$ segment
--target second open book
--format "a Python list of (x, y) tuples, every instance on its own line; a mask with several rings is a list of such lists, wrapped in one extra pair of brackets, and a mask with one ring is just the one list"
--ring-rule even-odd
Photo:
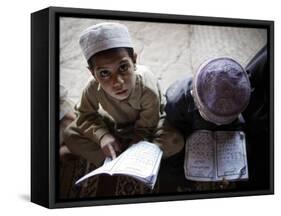
[(234, 181), (248, 179), (248, 171), (246, 149), (245, 134), (241, 131), (216, 131), (198, 130), (191, 134), (186, 141), (186, 147), (184, 167), (185, 171), (185, 177), (190, 180), (201, 181), (220, 181), (224, 179)]

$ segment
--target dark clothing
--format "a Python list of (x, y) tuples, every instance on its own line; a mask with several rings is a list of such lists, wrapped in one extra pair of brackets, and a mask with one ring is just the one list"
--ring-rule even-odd
[(248, 141), (247, 151), (248, 157), (248, 161), (250, 177), (249, 186), (254, 189), (269, 189), (269, 175), (270, 165), (269, 150), (270, 152), (269, 133), (270, 124), (269, 121), (269, 105), (270, 91), (269, 93), (270, 80), (269, 67), (267, 57), (267, 47), (264, 47), (259, 51), (249, 63), (246, 67), (246, 70), (249, 75), (249, 78), (251, 83), (252, 91), (249, 105), (243, 113), (243, 115), (246, 121), (246, 133)]
[(267, 59), (267, 48), (265, 47), (259, 51), (256, 55), (249, 63), (246, 67), (246, 70), (249, 75), (250, 83), (251, 83), (252, 91), (249, 105), (243, 113), (244, 118), (249, 122), (255, 121), (260, 122), (264, 122), (264, 123), (268, 122), (269, 100), (269, 69)]

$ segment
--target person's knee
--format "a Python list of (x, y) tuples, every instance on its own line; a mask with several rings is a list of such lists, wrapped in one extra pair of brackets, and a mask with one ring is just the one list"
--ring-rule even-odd
[(154, 137), (155, 135), (153, 142), (157, 143), (162, 148), (163, 152), (163, 158), (167, 158), (180, 152), (184, 147), (185, 142), (184, 141), (184, 137), (177, 129), (170, 125), (166, 118), (162, 118), (159, 122)]
[(64, 129), (73, 122), (76, 118), (75, 114), (73, 112), (69, 112), (67, 113), (66, 113), (64, 117), (60, 120), (60, 124), (63, 129)]
[(182, 151), (184, 147), (184, 137), (178, 132), (174, 130), (175, 131), (171, 131), (171, 133), (166, 138), (164, 143), (163, 144), (164, 153), (163, 157), (166, 158), (170, 157)]
[(75, 136), (76, 132), (73, 129), (72, 124), (68, 125), (63, 132), (63, 136), (64, 144), (68, 147), (71, 152), (73, 152), (73, 150), (72, 150), (75, 143), (76, 143), (75, 140)]
[(61, 162), (66, 162), (75, 160), (79, 159), (79, 157), (73, 154), (66, 145), (62, 145), (64, 146), (61, 146), (59, 151), (60, 159)]
[(67, 142), (71, 137), (72, 133), (70, 128), (68, 127), (66, 127), (63, 132), (63, 139), (65, 143), (69, 143)]
[(71, 124), (70, 124), (63, 130), (62, 134), (63, 140), (61, 147), (60, 145), (60, 158), (64, 161), (70, 159), (74, 159), (77, 157), (74, 154), (73, 150), (73, 146), (72, 144), (76, 142), (74, 141), (73, 140), (73, 136), (74, 132), (71, 126)]
[(96, 143), (91, 140), (83, 133), (77, 128), (75, 122), (72, 123), (72, 124), (67, 127), (64, 131), (64, 141), (66, 146), (71, 153), (76, 155), (82, 157), (90, 162), (95, 161), (95, 158), (99, 158), (99, 154), (102, 154), (100, 147)]

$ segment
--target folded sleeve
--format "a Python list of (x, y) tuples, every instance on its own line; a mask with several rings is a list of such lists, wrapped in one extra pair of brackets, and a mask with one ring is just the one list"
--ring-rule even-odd
[(99, 110), (99, 106), (97, 94), (97, 85), (93, 84), (93, 80), (85, 89), (82, 94), (81, 100), (77, 107), (78, 114), (78, 118), (76, 122), (78, 128), (81, 133), (88, 138), (94, 142), (99, 144), (101, 139), (105, 134), (109, 133), (109, 131), (103, 119), (103, 118), (98, 111)]
[(135, 125), (135, 134), (138, 138), (143, 139), (151, 139), (151, 138), (160, 118), (160, 107), (161, 105), (158, 93), (153, 91), (149, 89), (146, 89), (143, 93), (141, 98), (140, 101), (140, 108), (139, 117), (136, 122)]

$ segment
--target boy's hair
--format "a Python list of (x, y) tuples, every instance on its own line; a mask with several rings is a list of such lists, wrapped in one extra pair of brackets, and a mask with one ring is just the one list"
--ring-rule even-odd
[(121, 49), (125, 49), (127, 52), (129, 56), (133, 61), (134, 59), (134, 49), (132, 48), (124, 47), (120, 47), (118, 48), (114, 48), (102, 51), (98, 53), (97, 53), (89, 58), (89, 60), (87, 61), (89, 69), (93, 69), (95, 66), (94, 58), (96, 55), (97, 54), (111, 52), (115, 53), (116, 52), (120, 51)]

